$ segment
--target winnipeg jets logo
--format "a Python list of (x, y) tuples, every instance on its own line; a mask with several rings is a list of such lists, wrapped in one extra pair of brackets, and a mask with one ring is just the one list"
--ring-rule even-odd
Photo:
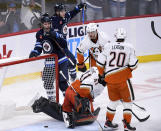
[(63, 34), (66, 35), (67, 35), (68, 31), (68, 29), (67, 25), (64, 25), (64, 27), (62, 29)]
[(53, 48), (50, 42), (48, 41), (43, 41), (43, 49), (44, 53), (52, 53)]

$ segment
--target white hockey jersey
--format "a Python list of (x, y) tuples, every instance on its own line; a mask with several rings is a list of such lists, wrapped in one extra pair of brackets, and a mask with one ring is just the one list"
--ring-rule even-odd
[(79, 80), (78, 81), (77, 79), (75, 84), (73, 84), (73, 86), (80, 96), (84, 97), (88, 97), (89, 96), (93, 98), (95, 98), (99, 95), (100, 95), (103, 90), (105, 87), (98, 83), (98, 70), (96, 71), (92, 69), (94, 68), (92, 68), (88, 70), (80, 76)]
[(77, 49), (77, 52), (83, 54), (89, 49), (90, 49), (91, 54), (95, 56), (93, 57), (97, 56), (98, 56), (98, 55), (104, 48), (105, 44), (110, 43), (110, 40), (108, 35), (101, 31), (97, 31), (98, 33), (98, 38), (97, 43), (93, 43), (87, 34), (85, 37), (80, 43)]
[[(98, 57), (98, 61), (97, 63), (98, 67), (105, 67), (104, 72), (106, 76), (111, 75), (111, 76), (127, 68), (130, 68), (131, 70), (135, 69), (138, 63), (138, 60), (135, 54), (135, 51), (132, 45), (128, 43), (124, 42), (115, 42), (106, 45), (104, 50)], [(123, 76), (125, 74), (121, 74), (123, 78)], [(115, 78), (117, 77), (112, 77)]]

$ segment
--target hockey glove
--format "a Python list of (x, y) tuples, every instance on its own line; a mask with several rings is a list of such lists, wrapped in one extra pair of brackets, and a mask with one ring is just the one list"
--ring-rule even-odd
[(79, 10), (83, 8), (86, 9), (87, 8), (87, 4), (85, 3), (80, 3), (78, 6)]
[(40, 54), (35, 50), (32, 50), (29, 56), (29, 58), (36, 57)]
[(105, 83), (104, 79), (105, 78), (103, 74), (102, 77), (100, 74), (99, 77), (98, 82), (104, 86), (106, 86), (106, 81)]
[(46, 36), (54, 38), (58, 38), (61, 37), (59, 33), (52, 30), (50, 30), (50, 31), (45, 33), (45, 37)]
[(88, 111), (89, 106), (89, 102), (90, 103), (88, 98), (79, 97), (81, 96), (79, 94), (75, 96), (75, 106), (76, 112), (81, 113)]
[(80, 98), (80, 99), (82, 105), (81, 109), (81, 113), (88, 112), (88, 111), (90, 108), (90, 102), (88, 98), (82, 97), (84, 98)]
[(77, 67), (78, 65), (78, 71), (85, 72), (87, 69), (85, 64), (83, 63), (84, 64), (79, 64), (78, 62)]

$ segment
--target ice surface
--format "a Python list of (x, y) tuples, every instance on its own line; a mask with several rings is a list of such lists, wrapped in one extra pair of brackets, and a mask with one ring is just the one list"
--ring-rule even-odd
[[(148, 120), (142, 123), (138, 121), (135, 117), (132, 118), (132, 122), (131, 124), (137, 128), (137, 131), (161, 131), (161, 75), (161, 61), (155, 62), (145, 63), (139, 64), (138, 68), (133, 72), (133, 76), (132, 80), (136, 101), (135, 99), (135, 103), (145, 108), (151, 116)], [(65, 131), (63, 130), (73, 131), (73, 129), (67, 129), (64, 124), (64, 123), (53, 119), (43, 113), (35, 114), (31, 112), (22, 112), (17, 113), (10, 118), (0, 121), (0, 131), (59, 131)], [(25, 106), (32, 98), (38, 91), (41, 95), (45, 96), (45, 92), (42, 87), (42, 83), (40, 79), (38, 80), (34, 80), (8, 86), (3, 87), (0, 93), (0, 99), (11, 99), (17, 103), (17, 106)], [(108, 102), (107, 89), (104, 89), (103, 93), (95, 99), (94, 104), (95, 108), (99, 106), (102, 108), (99, 115), (98, 120), (103, 127), (105, 120), (106, 109)], [(116, 115), (113, 121), (119, 124), (119, 131), (123, 131), (123, 126), (121, 121), (122, 119), (122, 107), (120, 104), (117, 109)], [(85, 130), (86, 131), (96, 131), (100, 129), (96, 122), (90, 125), (76, 127), (74, 130), (79, 131)], [(37, 84), (37, 87), (33, 86), (33, 85)], [(43, 127), (48, 125), (48, 128)]]

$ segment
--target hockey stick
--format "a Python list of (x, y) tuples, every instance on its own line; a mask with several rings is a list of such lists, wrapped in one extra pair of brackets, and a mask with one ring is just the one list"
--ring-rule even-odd
[[(147, 117), (140, 119), (142, 118), (139, 118), (132, 110), (132, 113), (139, 122), (143, 122), (147, 120), (148, 118), (149, 120), (150, 115), (147, 116)], [(140, 106), (133, 102), (133, 106), (134, 105), (140, 109), (144, 111), (146, 111), (146, 109), (145, 108)]]
[[(147, 116), (147, 117), (140, 119), (142, 118), (140, 118), (131, 110), (132, 113), (139, 122), (143, 122), (147, 120), (148, 118), (149, 120), (150, 115)], [(146, 109), (145, 108), (138, 105), (133, 102), (133, 105), (138, 106), (136, 107), (140, 107), (138, 108), (144, 111), (146, 111)], [(122, 100), (119, 101), (124, 102)]]
[(154, 22), (155, 21), (151, 21), (151, 27), (152, 31), (154, 34), (155, 35), (159, 38), (161, 39), (161, 36), (158, 35), (155, 29)]
[(150, 115), (146, 116), (148, 117), (142, 118), (142, 119), (137, 116), (133, 111), (131, 111), (132, 113), (139, 122), (143, 122), (147, 120), (148, 118), (149, 120)]
[(76, 94), (79, 94), (77, 92), (71, 84), (67, 79), (63, 73), (62, 71), (59, 72), (67, 82), (69, 87), (70, 85), (71, 87)]
[(74, 64), (72, 60), (68, 57), (63, 49), (55, 39), (52, 38), (52, 40), (54, 40), (54, 41), (61, 51), (67, 58), (74, 67)]
[(141, 109), (142, 110), (146, 111), (146, 109), (145, 108), (140, 106), (133, 102), (133, 106), (134, 105)]

